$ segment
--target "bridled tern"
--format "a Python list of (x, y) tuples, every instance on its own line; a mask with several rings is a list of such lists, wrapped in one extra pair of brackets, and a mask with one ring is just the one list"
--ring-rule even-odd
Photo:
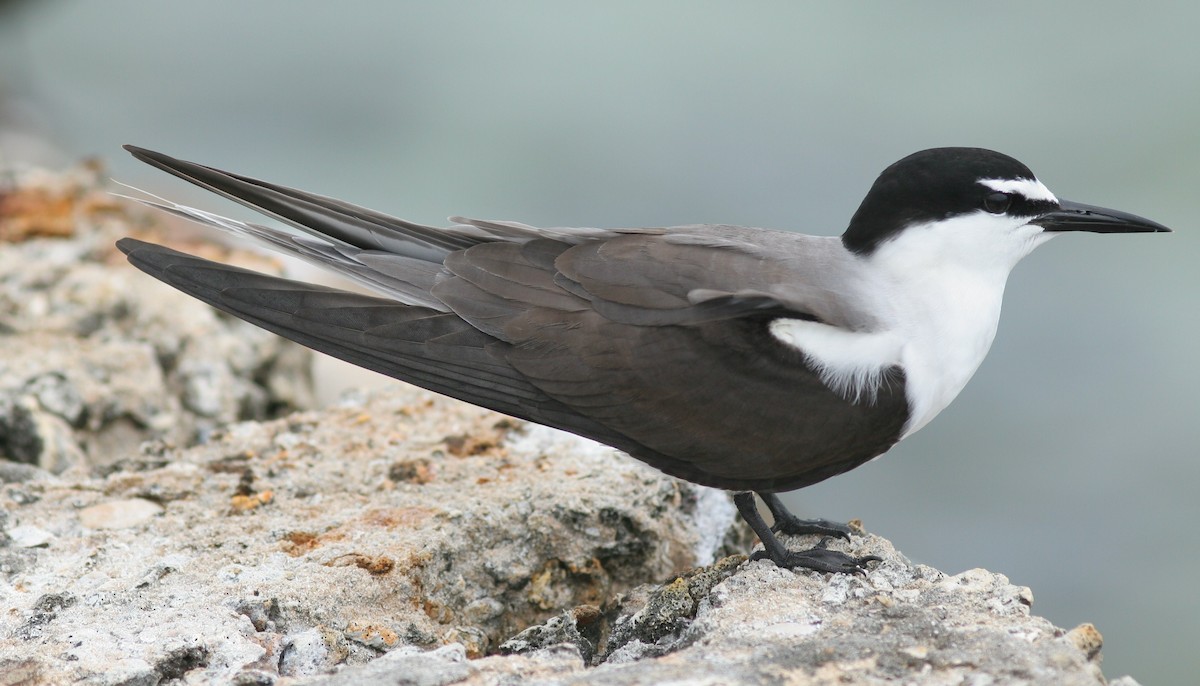
[[(775, 494), (810, 485), (859, 466), (923, 427), (953, 400), (980, 365), (994, 338), (1007, 276), (1022, 257), (1061, 232), (1167, 232), (1167, 227), (1134, 215), (1059, 199), (1023, 164), (1003, 154), (978, 148), (938, 148), (915, 153), (883, 170), (840, 238), (722, 225), (616, 229), (540, 228), (514, 222), (455, 218), (448, 229), (416, 224), (342, 202), (127, 146), (136, 158), (296, 227), (300, 233), (242, 222), (164, 201), (146, 204), (255, 240), (355, 280), (379, 295), (374, 297), (248, 271), (125, 237), (117, 245), (140, 270), (223, 311), (327, 354), (445, 395), (605, 443), (678, 478), (735, 492), (734, 503), (765, 546), (759, 553), (781, 567), (857, 573), (872, 559), (825, 549), (788, 550), (773, 532), (850, 537), (846, 525), (792, 516)], [(770, 527), (758, 513), (753, 495), (758, 492), (775, 519)]]

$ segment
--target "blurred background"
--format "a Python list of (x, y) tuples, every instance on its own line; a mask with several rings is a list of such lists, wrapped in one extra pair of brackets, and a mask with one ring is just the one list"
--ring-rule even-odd
[[(551, 225), (625, 226), (720, 222), (838, 235), (878, 172), (901, 156), (929, 146), (964, 145), (994, 148), (1025, 161), (1061, 197), (1142, 214), (1177, 229), (1171, 236), (1065, 235), (1019, 265), (1010, 282), (1002, 325), (990, 356), (967, 389), (937, 420), (879, 461), (788, 497), (802, 515), (860, 519), (914, 559), (953, 573), (984, 566), (1035, 590), (1034, 611), (1067, 628), (1089, 620), (1105, 635), (1105, 673), (1131, 674), (1144, 683), (1192, 683), (1200, 669), (1200, 533), (1200, 426), (1196, 342), (1200, 332), (1197, 200), (1200, 183), (1200, 5), (1180, 3), (1172, 12), (1116, 2), (894, 5), (855, 3), (548, 2), (338, 3), (299, 1), (173, 3), (0, 1), (0, 164), (22, 161), (58, 166), (92, 154), (106, 160), (114, 178), (183, 202), (245, 218), (249, 212), (134, 162), (118, 148), (126, 142), (435, 224), (451, 213)], [(365, 373), (355, 383), (385, 383)]]

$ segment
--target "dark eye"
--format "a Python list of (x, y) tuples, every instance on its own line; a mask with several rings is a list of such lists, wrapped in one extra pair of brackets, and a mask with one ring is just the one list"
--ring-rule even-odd
[(1001, 214), (1007, 211), (1011, 205), (1012, 201), (1012, 197), (1010, 194), (1001, 192), (993, 192), (984, 197), (983, 206), (987, 212), (995, 214)]

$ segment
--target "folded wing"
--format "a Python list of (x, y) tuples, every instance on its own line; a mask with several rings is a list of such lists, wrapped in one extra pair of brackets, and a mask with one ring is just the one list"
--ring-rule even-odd
[[(863, 326), (853, 311), (837, 305), (838, 294), (821, 287), (770, 243), (795, 239), (776, 233), (759, 243), (739, 227), (700, 226), (665, 229), (540, 229), (517, 223), (465, 220), (448, 230), (422, 226), (336, 201), (134, 148), (140, 159), (301, 228), (307, 236), (236, 221), (165, 202), (159, 207), (253, 239), (344, 273), (388, 297), (372, 297), (250, 272), (131, 239), (118, 243), (136, 267), (216, 307), (322, 352), (455, 398), (605, 442), (676, 476), (717, 487), (763, 491), (787, 490), (823, 480), (884, 451), (897, 440), (907, 415), (902, 385), (883, 387), (873, 403), (849, 403), (826, 388), (799, 352), (772, 338), (766, 325), (777, 317), (812, 319), (839, 326)], [(736, 426), (771, 427), (760, 435), (744, 436)], [(843, 437), (831, 451), (830, 431)], [(820, 260), (820, 245), (807, 252)]]

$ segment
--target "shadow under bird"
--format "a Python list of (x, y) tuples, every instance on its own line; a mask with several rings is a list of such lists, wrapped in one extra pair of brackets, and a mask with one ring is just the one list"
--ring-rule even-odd
[[(872, 560), (827, 549), (788, 550), (773, 533), (850, 536), (845, 524), (795, 518), (775, 494), (810, 485), (859, 466), (923, 427), (955, 398), (981, 363), (994, 338), (1007, 276), (1021, 258), (1062, 231), (1123, 233), (1168, 231), (1167, 227), (1131, 214), (1060, 200), (1023, 164), (1003, 154), (978, 148), (938, 148), (915, 153), (884, 169), (839, 238), (724, 225), (693, 225), (659, 228), (539, 228), (515, 222), (454, 218), (447, 229), (420, 225), (335, 200), (127, 146), (135, 158), (294, 226), (300, 233), (237, 221), (165, 201), (147, 204), (266, 244), (349, 277), (379, 294), (375, 297), (243, 270), (126, 237), (117, 243), (132, 264), (156, 278), (237, 317), (329, 355), (460, 400), (600, 441), (681, 479), (735, 492), (734, 503), (765, 546), (759, 553), (781, 567), (858, 573)], [(755, 506), (757, 492), (775, 519), (769, 527)]]

